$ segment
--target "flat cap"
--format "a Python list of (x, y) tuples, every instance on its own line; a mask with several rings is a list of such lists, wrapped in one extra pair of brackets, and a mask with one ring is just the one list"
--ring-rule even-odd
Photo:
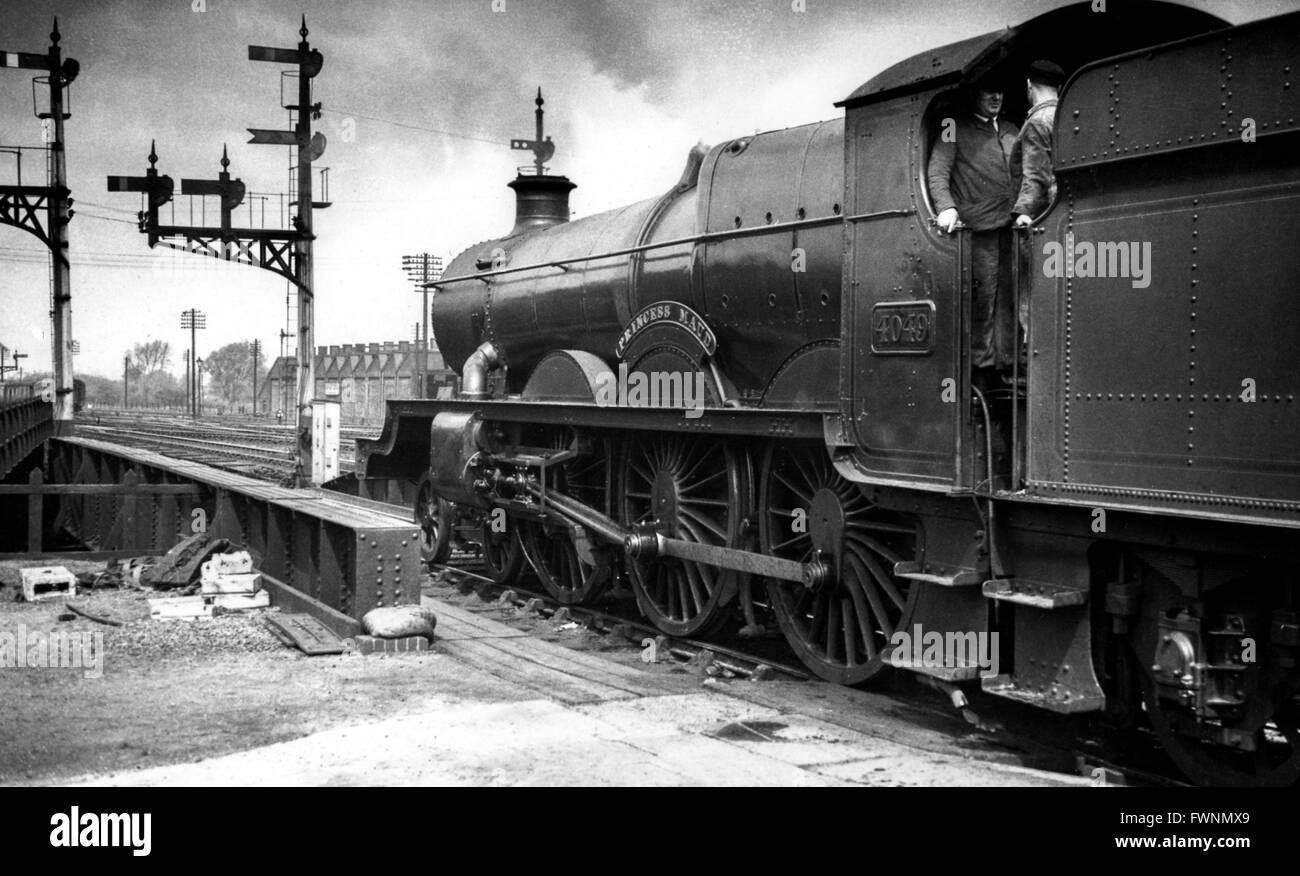
[(1027, 78), (1032, 82), (1057, 87), (1063, 84), (1066, 78), (1064, 70), (1053, 62), (1045, 60), (1037, 60), (1030, 64)]

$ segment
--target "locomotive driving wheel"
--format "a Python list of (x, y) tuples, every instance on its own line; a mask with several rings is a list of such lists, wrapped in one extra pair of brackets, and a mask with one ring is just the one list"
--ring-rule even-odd
[(440, 564), (445, 562), (450, 555), (455, 521), (455, 506), (437, 494), (433, 489), (429, 475), (425, 474), (419, 482), (414, 511), (414, 521), (420, 526), (420, 550), (422, 562), (426, 564)]
[(893, 576), (893, 564), (914, 554), (915, 528), (905, 517), (876, 507), (860, 490), (834, 470), (822, 446), (771, 444), (763, 462), (760, 499), (760, 541), (764, 554), (805, 563), (818, 556), (834, 570), (826, 581), (811, 587), (799, 582), (768, 580), (769, 600), (784, 635), (806, 666), (823, 679), (847, 685), (866, 683), (885, 668), (884, 658), (895, 630), (907, 627), (915, 597), (906, 580)]
[[(588, 604), (599, 597), (611, 579), (615, 560), (612, 550), (581, 527), (558, 519), (520, 521), (518, 528), (523, 550), (547, 593), (563, 605)], [(548, 486), (603, 512), (608, 512), (610, 461), (608, 441), (596, 440), (589, 453), (548, 468)], [(572, 433), (567, 430), (553, 433), (548, 442), (551, 449), (563, 449), (572, 445)]]
[(1164, 750), (1187, 777), (1199, 785), (1246, 787), (1281, 787), (1295, 785), (1300, 779), (1300, 704), (1294, 694), (1283, 698), (1266, 723), (1253, 734), (1254, 751), (1241, 751), (1218, 744), (1203, 742), (1179, 731), (1180, 714), (1166, 705), (1158, 695), (1155, 683), (1145, 671), (1141, 675), (1146, 711), (1152, 727)]
[(1142, 583), (1141, 614), (1133, 621), (1126, 641), (1148, 723), (1164, 751), (1185, 776), (1199, 785), (1249, 787), (1290, 786), (1300, 782), (1300, 677), (1296, 657), (1300, 650), (1294, 642), (1300, 596), (1292, 566), (1250, 571), (1189, 597), (1187, 592), (1147, 565), (1136, 579)]
[[(622, 464), (620, 484), (621, 521), (628, 526), (649, 526), (664, 536), (714, 546), (741, 547), (750, 476), (745, 455), (714, 439), (695, 436), (665, 435), (631, 439)], [(661, 557), (650, 560), (629, 562), (629, 574), (640, 609), (656, 628), (672, 636), (693, 636), (711, 633), (727, 619), (726, 607), (738, 591), (740, 573), (677, 558)]]
[(1190, 604), (1168, 583), (1144, 591), (1143, 601), (1152, 605), (1128, 641), (1135, 654), (1146, 657), (1136, 661), (1145, 712), (1159, 743), (1178, 768), (1196, 784), (1220, 786), (1289, 786), (1300, 782), (1300, 677), (1296, 669), (1296, 648), (1285, 631), (1295, 627), (1297, 594), (1269, 577), (1246, 576), (1224, 584)]

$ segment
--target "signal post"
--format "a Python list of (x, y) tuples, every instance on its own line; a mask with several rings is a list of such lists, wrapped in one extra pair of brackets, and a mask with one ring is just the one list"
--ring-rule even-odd
[[(0, 51), (0, 66), (45, 71), (49, 96), (49, 111), (35, 113), (42, 120), (48, 144), (50, 165), (49, 184), (44, 186), (0, 185), (0, 223), (15, 226), (37, 236), (52, 251), (52, 354), (55, 385), (55, 426), (58, 433), (70, 432), (74, 411), (70, 272), (68, 224), (73, 214), (70, 192), (66, 185), (67, 173), (64, 143), (64, 121), (71, 116), (65, 109), (65, 89), (77, 76), (80, 67), (75, 59), (62, 59), (57, 17), (50, 34), (51, 44), (45, 54)], [(44, 225), (39, 214), (43, 209), (46, 215)]]
[(315, 387), (313, 355), (314, 345), (313, 209), (328, 207), (328, 201), (313, 201), (313, 163), (326, 151), (325, 135), (312, 131), (312, 120), (320, 116), (321, 104), (311, 102), (311, 82), (323, 66), (323, 55), (309, 46), (304, 16), (297, 48), (290, 49), (248, 46), (249, 60), (298, 66), (298, 103), (285, 108), (297, 113), (294, 130), (250, 129), (250, 144), (284, 146), (296, 148), (296, 197), (289, 206), (296, 208), (290, 229), (240, 228), (232, 226), (232, 211), (244, 201), (245, 187), (241, 180), (230, 178), (228, 157), (224, 148), (218, 180), (182, 180), (182, 194), (221, 197), (221, 219), (219, 228), (160, 224), (157, 210), (171, 199), (173, 187), (171, 178), (156, 173), (157, 151), (151, 146), (150, 167), (144, 177), (109, 176), (108, 190), (147, 192), (147, 210), (140, 213), (141, 231), (147, 234), (150, 247), (158, 244), (193, 253), (253, 265), (283, 276), (296, 285), (298, 298), (298, 397), (296, 455), (296, 478), (300, 486), (312, 481), (312, 405)]

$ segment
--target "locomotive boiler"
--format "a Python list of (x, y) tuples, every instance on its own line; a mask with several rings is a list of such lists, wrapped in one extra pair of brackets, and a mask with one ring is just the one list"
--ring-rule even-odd
[[(712, 399), (759, 405), (779, 400), (833, 406), (840, 319), (843, 119), (737, 139), (716, 150), (691, 150), (680, 182), (663, 196), (568, 223), (567, 198), (573, 184), (563, 177), (523, 176), (512, 184), (519, 193), (516, 225), (508, 237), (475, 245), (450, 263), (432, 309), (433, 325), (448, 365), (457, 371), (485, 343), (493, 349), (494, 365), (505, 372), (505, 391), (521, 392), (543, 356), (558, 350), (582, 351), (606, 362), (625, 361), (633, 370), (705, 369)], [(462, 276), (477, 276), (488, 282), (451, 282)], [(674, 329), (696, 337), (675, 339)]]
[[(476, 540), (495, 579), (508, 583), (527, 566), (559, 602), (588, 603), (625, 580), (645, 617), (668, 635), (705, 635), (729, 623), (755, 634), (774, 621), (804, 664), (825, 679), (859, 685), (894, 667), (1125, 730), (1149, 726), (1186, 774), (1205, 783), (1284, 784), (1300, 779), (1300, 546), (1300, 414), (1291, 359), (1300, 342), (1294, 299), (1300, 279), (1293, 215), (1300, 192), (1300, 109), (1291, 80), (1300, 14), (1235, 26), (1170, 2), (1065, 6), (1010, 29), (931, 50), (881, 72), (840, 103), (841, 118), (692, 150), (681, 179), (660, 198), (568, 222), (569, 179), (540, 172), (518, 177), (516, 227), (461, 254), (437, 283), (432, 316), (442, 354), (462, 376), (459, 399), (392, 401), (382, 437), (357, 444), (364, 485), (376, 496), (410, 483), (432, 560), (458, 537)], [(940, 233), (926, 186), (929, 147), (978, 81), (1005, 80), (1007, 117), (1024, 113), (1024, 70), (1046, 55), (1071, 73), (1058, 106), (1054, 153), (1058, 196), (1022, 238), (1029, 260), (1012, 281), (1026, 314), (1025, 361), (1003, 388), (972, 380), (970, 232)], [(634, 373), (671, 390), (674, 376), (697, 375), (707, 390), (702, 417), (675, 402), (611, 403), (601, 389)], [(997, 673), (968, 651), (932, 656), (897, 642), (911, 630), (953, 641), (998, 633)]]

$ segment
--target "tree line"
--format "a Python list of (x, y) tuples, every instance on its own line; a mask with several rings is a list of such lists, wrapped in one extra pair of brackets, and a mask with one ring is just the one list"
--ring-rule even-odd
[[(124, 357), (124, 364), (128, 404), (132, 407), (154, 407), (184, 409), (187, 404), (185, 354), (175, 357), (170, 342), (160, 339), (135, 343)], [(203, 381), (202, 399), (206, 410), (216, 407), (232, 411), (252, 411), (253, 363), (251, 343), (238, 340), (200, 356)], [(111, 378), (90, 374), (77, 374), (86, 384), (86, 404), (96, 407), (121, 407), (124, 396), (124, 377)], [(257, 384), (260, 392), (271, 364), (259, 356)]]

